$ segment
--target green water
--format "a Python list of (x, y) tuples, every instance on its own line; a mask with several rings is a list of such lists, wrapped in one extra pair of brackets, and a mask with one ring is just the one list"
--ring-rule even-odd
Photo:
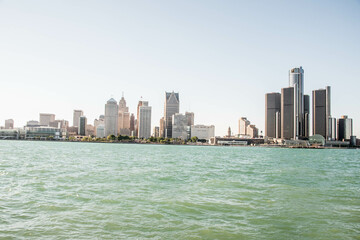
[(247, 147), (210, 147), (85, 143), (6, 141), (0, 141), (0, 239), (218, 239), (360, 239), (360, 150), (351, 150), (276, 149)]

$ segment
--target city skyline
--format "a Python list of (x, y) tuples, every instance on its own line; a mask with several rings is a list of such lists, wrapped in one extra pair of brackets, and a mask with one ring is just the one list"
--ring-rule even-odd
[[(173, 90), (181, 94), (180, 112), (190, 111), (196, 113), (196, 122), (216, 125), (216, 135), (225, 135), (229, 126), (236, 132), (239, 117), (248, 117), (264, 134), (264, 93), (279, 91), (288, 80), (288, 70), (302, 65), (305, 71), (304, 93), (310, 96), (313, 90), (332, 86), (332, 116), (348, 115), (354, 122), (354, 135), (360, 136), (360, 113), (356, 108), (359, 68), (360, 15), (360, 5), (355, 1), (341, 3), (333, 1), (305, 2), (301, 4), (273, 2), (254, 3), (230, 1), (225, 4), (218, 2), (195, 2), (169, 3), (162, 1), (155, 3), (102, 3), (98, 2), (78, 3), (69, 8), (70, 3), (49, 3), (44, 1), (39, 4), (24, 2), (0, 2), (0, 27), (3, 33), (0, 43), (0, 76), (2, 83), (0, 125), (3, 126), (6, 119), (15, 119), (15, 127), (23, 127), (28, 120), (38, 119), (38, 113), (54, 113), (57, 119), (66, 119), (71, 122), (74, 109), (82, 109), (89, 122), (103, 114), (103, 103), (113, 96), (118, 102), (123, 92), (130, 108), (129, 112), (135, 113), (137, 100), (142, 96), (152, 103), (152, 126), (159, 126), (159, 120), (163, 115), (163, 92)], [(294, 11), (303, 13), (293, 18)], [(94, 14), (100, 17), (93, 19)], [(294, 34), (295, 28), (299, 34)]]

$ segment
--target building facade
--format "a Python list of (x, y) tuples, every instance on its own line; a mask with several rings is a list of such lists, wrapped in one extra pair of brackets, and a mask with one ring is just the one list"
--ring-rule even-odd
[(332, 127), (331, 112), (330, 91), (330, 87), (328, 86), (324, 89), (314, 90), (312, 93), (312, 98), (313, 108), (312, 119), (313, 135), (317, 134), (321, 135), (326, 139), (332, 139), (332, 132), (333, 128)]
[(5, 120), (5, 129), (14, 129), (14, 120), (12, 119), (9, 119)]
[(55, 114), (41, 113), (40, 114), (40, 120), (39, 118), (40, 125), (45, 126), (50, 126), (50, 123), (55, 121)]
[(294, 89), (293, 87), (290, 87), (286, 88), (282, 88), (281, 93), (281, 138), (284, 139), (292, 139), (295, 137), (294, 134)]
[(192, 112), (185, 112), (185, 116), (187, 117), (187, 125), (190, 126), (194, 125), (194, 113)]
[(240, 136), (246, 136), (247, 134), (247, 128), (250, 124), (250, 120), (249, 122), (246, 117), (241, 117), (238, 122), (239, 131), (238, 131)]
[(85, 116), (81, 116), (79, 119), (78, 134), (79, 135), (84, 136), (88, 134), (86, 134), (87, 122), (87, 118)]
[[(209, 140), (213, 137), (215, 137), (215, 126), (213, 125), (208, 126), (202, 125), (192, 125), (191, 128), (191, 137), (197, 137), (198, 139), (202, 139)], [(229, 131), (231, 132), (231, 130)], [(229, 134), (231, 135), (231, 133)]]
[(175, 93), (174, 91), (172, 92), (165, 92), (165, 103), (164, 110), (165, 130), (165, 137), (170, 138), (172, 137), (172, 116), (177, 113), (179, 113), (179, 108), (180, 104), (179, 99), (179, 93)]
[(338, 119), (337, 126), (338, 134), (337, 132), (338, 140), (341, 141), (346, 140), (348, 141), (352, 135), (353, 133), (353, 120), (347, 116), (345, 115)]
[(281, 109), (281, 94), (279, 93), (267, 93), (265, 96), (265, 136), (275, 138), (280, 138), (281, 136), (281, 121), (280, 117)]
[(130, 116), (129, 109), (126, 105), (126, 101), (124, 98), (124, 96), (122, 96), (121, 100), (119, 101), (119, 105), (118, 124), (118, 133), (121, 135), (125, 135), (129, 136), (131, 135), (130, 126)]
[(79, 127), (79, 125), (80, 117), (83, 116), (83, 111), (81, 110), (74, 110), (73, 115), (73, 126), (75, 127)]
[(118, 111), (118, 107), (117, 103), (115, 99), (111, 98), (112, 99), (109, 99), (105, 105), (105, 134), (106, 138), (108, 135), (113, 135), (117, 136), (118, 134)]
[(185, 140), (188, 139), (188, 119), (186, 115), (178, 113), (175, 113), (172, 117), (172, 138), (176, 138)]
[(148, 106), (148, 102), (146, 101), (141, 101), (142, 103), (140, 104), (139, 102), (138, 109), (139, 114), (138, 121), (138, 138), (142, 138), (146, 139), (151, 137), (151, 110), (152, 110), (150, 106)]

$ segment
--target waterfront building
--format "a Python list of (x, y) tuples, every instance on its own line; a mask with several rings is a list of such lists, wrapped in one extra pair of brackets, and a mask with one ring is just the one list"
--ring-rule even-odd
[(229, 137), (230, 139), (231, 135), (231, 130), (230, 125), (228, 129), (228, 133), (227, 137)]
[(126, 105), (126, 101), (124, 98), (124, 96), (123, 95), (121, 99), (119, 102), (118, 124), (118, 133), (121, 135), (125, 135), (130, 136), (131, 133), (130, 128), (130, 116), (129, 109)]
[(25, 127), (26, 135), (26, 139), (32, 139), (36, 138), (45, 139), (50, 138), (57, 139), (61, 139), (63, 136), (61, 130), (62, 129), (46, 126), (42, 126), (38, 127)]
[(79, 121), (78, 131), (78, 135), (84, 136), (86, 135), (87, 119), (85, 116), (80, 116)]
[(73, 126), (75, 127), (79, 127), (79, 125), (80, 117), (83, 116), (83, 111), (81, 110), (74, 110), (73, 115)]
[(202, 139), (209, 140), (214, 137), (215, 137), (215, 126), (213, 125), (208, 126), (204, 125), (192, 125), (191, 128), (191, 137), (197, 137), (198, 139)]
[(172, 138), (176, 138), (185, 140), (188, 139), (188, 133), (187, 129), (188, 125), (188, 119), (186, 115), (178, 113), (175, 113), (172, 117)]
[(95, 133), (95, 127), (93, 125), (89, 124), (87, 124), (86, 127), (85, 135), (88, 136), (96, 136)]
[(151, 107), (149, 106), (147, 101), (139, 101), (138, 108), (138, 117), (137, 121), (138, 129), (138, 138), (146, 138), (144, 139), (150, 138), (151, 134)]
[(191, 126), (194, 125), (194, 113), (192, 112), (185, 112), (185, 116), (187, 117), (187, 126)]
[(113, 135), (117, 136), (118, 134), (117, 129), (118, 131), (118, 126), (117, 128), (118, 122), (118, 107), (117, 103), (115, 99), (111, 98), (112, 99), (109, 99), (105, 105), (105, 136), (112, 135)]
[(293, 87), (289, 87), (287, 88), (282, 88), (281, 93), (281, 115), (280, 113), (281, 119), (281, 138), (284, 139), (292, 139), (295, 137), (294, 132), (294, 89)]
[(313, 118), (312, 127), (313, 125), (313, 135), (319, 134), (319, 135), (323, 136), (326, 140), (332, 139), (333, 135), (332, 131), (333, 129), (332, 125), (331, 112), (330, 91), (330, 87), (328, 85), (325, 89), (313, 90), (312, 94), (313, 112), (312, 116)]
[(135, 117), (133, 113), (132, 113), (130, 117), (130, 135), (133, 136), (134, 136), (135, 132), (135, 124), (136, 126)]
[(102, 125), (103, 125), (104, 127), (105, 123), (104, 115), (100, 115), (99, 118), (100, 119), (94, 119), (94, 135), (97, 136), (97, 126)]
[(39, 118), (40, 125), (45, 126), (49, 126), (50, 124), (50, 122), (54, 122), (55, 120), (55, 114), (41, 113), (40, 114), (40, 120)]
[(344, 115), (340, 118), (338, 119), (337, 126), (338, 134), (337, 132), (338, 140), (340, 141), (344, 141), (344, 140), (348, 141), (352, 135), (353, 133), (353, 120), (346, 115)]
[(280, 138), (281, 136), (281, 121), (280, 117), (281, 109), (281, 94), (279, 93), (267, 93), (265, 96), (265, 136), (275, 138)]
[(255, 125), (248, 125), (247, 127), (246, 136), (248, 136), (250, 138), (258, 138), (258, 128), (255, 127)]
[(179, 103), (180, 105), (179, 98), (179, 93), (175, 93), (174, 91), (172, 92), (165, 92), (165, 100), (164, 111), (165, 131), (165, 137), (170, 138), (172, 137), (172, 116), (177, 113), (179, 113)]
[(96, 137), (100, 138), (104, 138), (105, 136), (105, 126), (102, 124), (100, 124), (96, 126)]
[(249, 122), (246, 117), (241, 117), (239, 120), (238, 124), (239, 128), (239, 135), (242, 136), (246, 136), (247, 134), (247, 128), (250, 124), (250, 120)]
[(9, 119), (5, 120), (5, 129), (14, 129), (14, 120), (12, 119)]
[(39, 122), (40, 121), (33, 120), (29, 120), (31, 121), (27, 121), (26, 126), (27, 127), (37, 127), (41, 126)]
[(160, 120), (159, 129), (159, 136), (161, 137), (165, 137), (165, 121), (163, 116)]
[(158, 138), (159, 136), (159, 127), (157, 126), (155, 126), (153, 130), (153, 137)]
[(59, 128), (63, 130), (61, 131), (66, 131), (69, 126), (69, 122), (66, 120), (56, 120), (52, 122), (51, 121), (49, 125), (50, 127)]

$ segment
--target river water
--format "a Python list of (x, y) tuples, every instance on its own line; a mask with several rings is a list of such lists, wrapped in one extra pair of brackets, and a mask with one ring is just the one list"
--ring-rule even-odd
[(210, 147), (155, 145), (54, 142), (0, 141), (0, 239), (206, 239), (360, 239), (360, 151), (339, 149), (288, 149), (249, 147)]

